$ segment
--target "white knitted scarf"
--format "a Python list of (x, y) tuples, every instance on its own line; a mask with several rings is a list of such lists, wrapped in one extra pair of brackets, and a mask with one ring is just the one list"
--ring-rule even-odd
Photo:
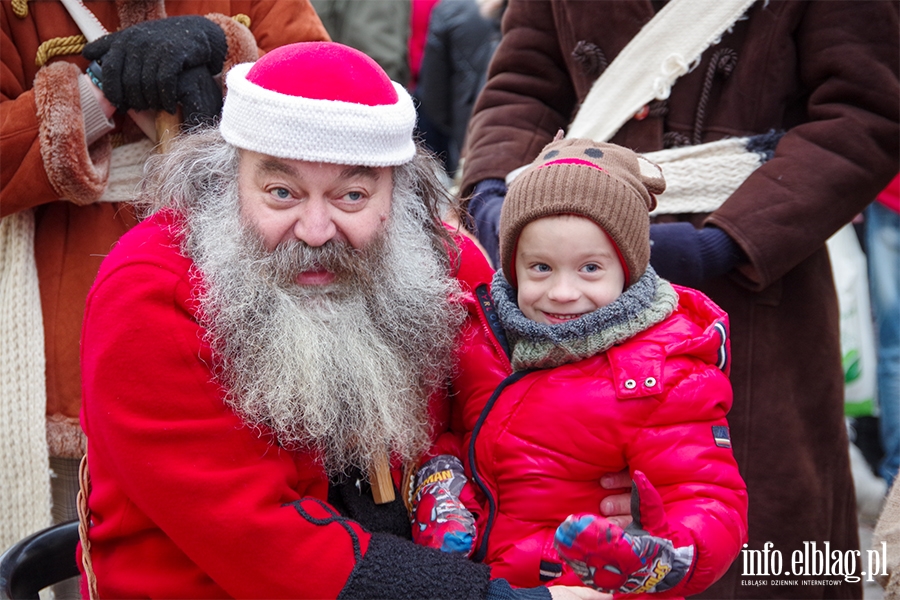
[(726, 199), (730, 197), (755, 169), (771, 158), (781, 134), (773, 131), (759, 136), (732, 138), (691, 146), (680, 147), (648, 153), (642, 156), (661, 167), (666, 183), (666, 190), (657, 196), (657, 207), (650, 215), (668, 214), (707, 213), (717, 210)]
[(0, 219), (0, 338), (3, 342), (0, 346), (0, 466), (0, 549), (4, 549), (25, 536), (50, 525), (50, 472), (45, 426), (46, 401), (44, 340), (41, 307), (34, 251), (34, 216), (32, 210), (25, 210)]

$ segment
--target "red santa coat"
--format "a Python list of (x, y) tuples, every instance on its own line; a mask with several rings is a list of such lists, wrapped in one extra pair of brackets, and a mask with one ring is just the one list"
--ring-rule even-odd
[[(90, 468), (91, 554), (101, 597), (264, 598), (337, 597), (353, 572), (357, 586), (367, 578), (358, 572), (379, 539), (326, 504), (329, 481), (310, 453), (281, 449), (267, 432), (249, 428), (223, 401), (223, 392), (210, 371), (213, 359), (197, 316), (196, 296), (198, 280), (191, 260), (182, 255), (171, 229), (173, 213), (158, 213), (126, 234), (104, 262), (87, 302), (82, 348), (84, 395), (82, 425), (87, 435)], [(487, 569), (466, 560), (398, 541), (385, 563), (393, 570), (384, 587), (368, 591), (376, 597), (418, 597), (439, 573), (448, 581), (461, 583), (451, 594), (461, 597), (482, 597), (488, 583)], [(487, 278), (491, 273), (475, 247), (462, 242), (459, 278)], [(445, 431), (448, 413), (444, 397), (433, 408), (436, 431)], [(410, 590), (405, 594), (390, 586), (392, 581)]]
[(727, 376), (727, 315), (702, 293), (675, 285), (680, 301), (674, 313), (662, 322), (599, 355), (557, 367), (533, 371), (491, 396), (500, 379), (510, 372), (509, 361), (502, 355), (483, 312), (481, 328), (471, 330), (461, 359), (456, 424), (473, 434), (467, 436), (467, 472), (479, 485), (484, 508), (478, 524), (479, 544), (494, 577), (504, 577), (514, 585), (528, 587), (550, 581), (554, 584), (581, 584), (576, 574), (561, 561), (552, 544), (556, 528), (570, 513), (598, 513), (601, 501), (613, 492), (600, 487), (601, 476), (626, 469), (643, 471), (661, 494), (676, 546), (696, 546), (694, 574), (673, 589), (656, 597), (698, 593), (724, 574), (747, 540), (747, 493), (728, 441), (722, 435), (733, 394)]

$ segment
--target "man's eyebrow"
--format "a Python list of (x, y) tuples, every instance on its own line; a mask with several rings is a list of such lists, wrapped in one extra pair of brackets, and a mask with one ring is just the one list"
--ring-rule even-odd
[[(260, 161), (259, 167), (262, 172), (277, 173), (295, 177), (299, 176), (298, 171), (293, 168), (293, 166), (276, 158), (268, 157)], [(340, 176), (343, 178), (364, 177), (373, 180), (377, 180), (381, 177), (378, 170), (372, 167), (358, 165), (348, 167), (341, 171)]]
[(282, 174), (292, 176), (297, 176), (297, 171), (290, 165), (271, 156), (260, 161), (259, 166), (260, 170), (264, 172)]
[(378, 180), (380, 176), (379, 171), (372, 167), (364, 166), (358, 165), (360, 166), (352, 166), (345, 169), (341, 172), (341, 178), (365, 177), (374, 180)]

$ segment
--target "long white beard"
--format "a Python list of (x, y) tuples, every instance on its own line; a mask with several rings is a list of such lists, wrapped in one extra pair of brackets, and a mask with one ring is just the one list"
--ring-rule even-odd
[[(359, 251), (346, 246), (310, 248), (299, 242), (266, 253), (257, 235), (240, 221), (236, 185), (227, 185), (199, 203), (190, 220), (186, 247), (201, 275), (205, 289), (199, 299), (202, 317), (216, 361), (216, 372), (227, 391), (227, 401), (249, 425), (271, 430), (283, 447), (313, 449), (330, 475), (346, 472), (353, 466), (367, 473), (378, 458), (388, 451), (407, 461), (418, 456), (430, 442), (427, 398), (445, 385), (451, 370), (452, 348), (464, 314), (455, 299), (459, 286), (436, 253), (425, 224), (427, 217), (414, 194), (395, 187), (391, 218), (378, 239)], [(326, 265), (337, 274), (337, 281), (325, 289), (296, 286), (293, 278), (307, 265)]]

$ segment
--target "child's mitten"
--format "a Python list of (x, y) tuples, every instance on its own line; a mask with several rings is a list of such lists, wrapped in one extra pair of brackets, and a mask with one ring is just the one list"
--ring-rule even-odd
[[(667, 535), (669, 528), (659, 493), (641, 472), (635, 470), (632, 497), (633, 523), (623, 530), (601, 516), (586, 514), (570, 515), (557, 529), (554, 544), (561, 557), (569, 564), (587, 586), (609, 593), (651, 593), (669, 590), (685, 579), (694, 565), (694, 545), (676, 547)], [(659, 535), (652, 535), (642, 528), (652, 530)]]
[(458, 498), (467, 480), (460, 460), (453, 455), (439, 455), (428, 461), (417, 473), (415, 483), (415, 491), (412, 502), (412, 538), (417, 544), (452, 553), (460, 553), (468, 556), (473, 551), (475, 535), (475, 518)]

